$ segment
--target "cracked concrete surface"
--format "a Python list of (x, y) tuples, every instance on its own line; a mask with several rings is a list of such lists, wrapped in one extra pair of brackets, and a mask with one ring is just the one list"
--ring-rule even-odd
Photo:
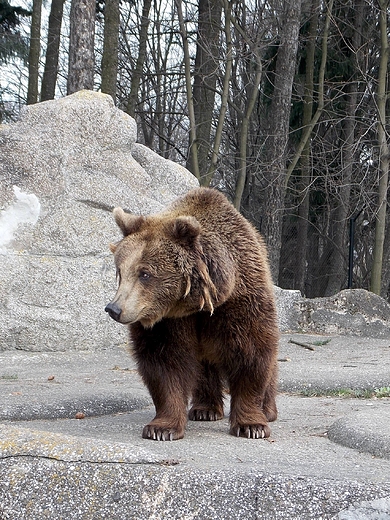
[[(133, 361), (125, 349), (117, 347), (101, 352), (36, 353), (3, 352), (0, 374), (0, 389), (3, 411), (0, 422), (0, 520), (53, 518), (76, 519), (216, 519), (256, 518), (273, 519), (334, 519), (354, 520), (364, 514), (361, 518), (388, 520), (390, 516), (390, 468), (386, 446), (390, 446), (390, 398), (361, 399), (340, 397), (336, 393), (346, 387), (356, 390), (390, 386), (390, 340), (380, 339), (283, 335), (279, 355), (280, 372), (279, 419), (272, 425), (272, 435), (270, 440), (237, 439), (229, 435), (227, 417), (218, 422), (189, 422), (184, 440), (172, 442), (158, 442), (141, 439), (142, 427), (153, 417), (154, 411), (150, 398), (137, 373)], [(290, 343), (291, 338), (301, 343), (311, 345), (314, 350)], [(51, 418), (47, 417), (56, 409), (61, 412)], [(75, 419), (77, 412), (82, 412), (83, 419)], [(228, 414), (228, 399), (224, 410)]]

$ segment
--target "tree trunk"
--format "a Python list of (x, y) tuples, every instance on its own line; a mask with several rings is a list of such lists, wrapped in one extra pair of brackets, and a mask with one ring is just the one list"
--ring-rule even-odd
[(326, 270), (328, 275), (326, 287), (324, 291), (324, 296), (330, 296), (335, 294), (341, 290), (347, 279), (347, 269), (346, 269), (348, 254), (348, 216), (350, 212), (350, 204), (351, 183), (353, 172), (353, 166), (355, 138), (355, 116), (357, 105), (357, 83), (351, 83), (348, 87), (349, 93), (347, 99), (347, 113), (345, 122), (343, 126), (344, 130), (345, 139), (343, 147), (344, 150), (340, 183), (338, 206), (332, 216), (332, 242), (330, 245), (329, 257)]
[(41, 89), (41, 101), (53, 99), (54, 100), (58, 69), (59, 53), (61, 28), (63, 13), (64, 0), (52, 0), (51, 9), (49, 17), (46, 57)]
[(30, 41), (28, 65), (28, 81), (27, 104), (33, 104), (38, 102), (38, 90), (39, 68), (40, 48), (41, 50), (40, 41), (41, 15), (42, 7), (42, 0), (33, 0), (33, 6), (31, 24)]
[(67, 86), (67, 93), (68, 95), (83, 89), (93, 90), (94, 70), (94, 46), (95, 24), (95, 13), (96, 5), (94, 0), (72, 0), (70, 15), (70, 32), (69, 55), (69, 62)]
[[(306, 292), (305, 284), (306, 276), (308, 228), (309, 218), (309, 188), (311, 179), (310, 153), (311, 149), (310, 140), (307, 138), (300, 161), (301, 169), (301, 177), (298, 187), (300, 200), (298, 209), (297, 250), (299, 253), (296, 258), (295, 288), (300, 290), (304, 296)], [(312, 118), (314, 92), (314, 76), (315, 60), (316, 38), (318, 27), (319, 10), (320, 0), (312, 0), (310, 12), (310, 21), (306, 47), (306, 65), (305, 78), (304, 101), (302, 124), (303, 132), (310, 123)]]
[(270, 264), (275, 284), (278, 280), (285, 191), (286, 175), (287, 143), (288, 143), (292, 88), (294, 77), (299, 34), (301, 7), (301, 0), (296, 0), (292, 2), (285, 2), (285, 11), (281, 15), (283, 31), (281, 37), (277, 55), (274, 88), (269, 115), (269, 127), (266, 150), (265, 183), (263, 199), (263, 211), (262, 230), (268, 245)]
[(118, 67), (118, 45), (120, 18), (119, 0), (105, 0), (104, 15), (104, 25), (103, 46), (103, 50), (101, 68), (101, 92), (111, 95), (115, 103), (116, 99), (117, 73)]
[(211, 127), (214, 115), (215, 94), (219, 65), (222, 2), (211, 0), (199, 0), (198, 7), (198, 24), (196, 50), (195, 64), (193, 80), (193, 98), (197, 143), (197, 150), (201, 184), (205, 185), (209, 184), (207, 173), (209, 167), (211, 147)]
[[(347, 278), (348, 238), (348, 216), (350, 212), (350, 205), (351, 183), (353, 177), (354, 165), (355, 132), (356, 122), (356, 112), (358, 104), (358, 81), (353, 81), (347, 85), (346, 108), (346, 117), (342, 126), (344, 138), (343, 151), (343, 155), (339, 193), (339, 204), (333, 215), (333, 244), (331, 254), (329, 261), (328, 280), (324, 296), (330, 296), (340, 291), (343, 287)], [(355, 71), (355, 78), (360, 76), (360, 65), (358, 61), (359, 50), (361, 46), (363, 18), (364, 14), (364, 0), (356, 0), (354, 7), (355, 12), (351, 14), (350, 18), (354, 20), (353, 26), (354, 32), (352, 39), (352, 50), (350, 59), (354, 61)]]
[(386, 108), (387, 88), (388, 67), (389, 47), (387, 33), (387, 16), (388, 0), (377, 0), (380, 8), (379, 15), (380, 37), (381, 41), (380, 52), (380, 61), (378, 75), (377, 100), (378, 124), (377, 135), (378, 133), (379, 159), (379, 175), (378, 198), (378, 206), (376, 218), (374, 251), (373, 254), (373, 264), (371, 278), (371, 291), (379, 295), (381, 292), (381, 278), (383, 262), (383, 250), (385, 237), (386, 217), (387, 196), (389, 172), (389, 147), (387, 142), (386, 129)]
[(262, 66), (260, 56), (256, 56), (257, 60), (256, 65), (257, 69), (254, 82), (250, 89), (249, 97), (247, 101), (245, 113), (242, 118), (239, 146), (239, 168), (233, 203), (236, 209), (240, 211), (243, 194), (247, 177), (247, 155), (248, 135), (250, 119), (258, 97), (260, 84), (262, 75)]
[(182, 6), (182, 0), (175, 0), (176, 7), (178, 16), (183, 47), (185, 74), (186, 92), (187, 98), (188, 112), (190, 128), (189, 133), (190, 137), (189, 154), (191, 161), (189, 168), (196, 178), (200, 180), (200, 173), (198, 155), (197, 133), (195, 116), (194, 103), (191, 82), (190, 51), (189, 53), (188, 37), (183, 15)]
[(151, 6), (151, 0), (144, 0), (140, 27), (139, 42), (139, 50), (135, 69), (132, 74), (131, 88), (127, 105), (126, 111), (131, 117), (135, 117), (135, 110), (137, 105), (139, 88), (146, 56), (146, 50), (148, 34), (149, 20), (149, 14)]
[(326, 11), (324, 30), (322, 41), (321, 63), (320, 65), (318, 85), (318, 105), (315, 113), (310, 122), (304, 128), (304, 130), (295, 154), (287, 169), (287, 173), (285, 177), (285, 185), (286, 189), (290, 177), (310, 137), (310, 136), (322, 113), (324, 105), (324, 80), (327, 58), (328, 38), (330, 22), (333, 5), (333, 0), (329, 0), (328, 5), (325, 7)]
[(232, 64), (233, 50), (231, 32), (231, 5), (228, 0), (224, 0), (224, 11), (226, 48), (225, 71), (221, 96), (221, 105), (218, 117), (218, 121), (214, 141), (210, 164), (206, 176), (202, 180), (202, 185), (209, 186), (216, 170), (218, 161), (220, 146), (222, 139), (225, 120), (228, 104), (230, 79), (231, 79)]
[[(390, 262), (386, 261), (388, 262), (384, 262), (382, 273), (382, 286), (381, 293), (382, 297), (386, 298), (390, 302)], [(388, 224), (387, 228), (384, 246), (384, 258), (390, 258), (390, 226)], [(387, 214), (387, 218), (390, 216)]]
[[(243, 204), (243, 200), (245, 188), (249, 191), (249, 187), (252, 183), (254, 170), (253, 167), (248, 169), (248, 156), (251, 130), (253, 135), (253, 120), (252, 116), (258, 101), (261, 83), (263, 75), (262, 59), (262, 55), (264, 51), (265, 31), (264, 27), (261, 22), (261, 14), (257, 23), (256, 29), (252, 28), (250, 32), (244, 29), (247, 25), (247, 9), (243, 2), (240, 20), (235, 16), (231, 18), (237, 35), (236, 45), (238, 51), (242, 53), (240, 60), (242, 63), (239, 74), (240, 80), (240, 87), (236, 84), (234, 89), (235, 93), (234, 99), (242, 99), (237, 103), (242, 109), (236, 110), (237, 117), (236, 122), (236, 131), (238, 147), (238, 153), (236, 158), (237, 164), (237, 178), (234, 193), (233, 203), (237, 210), (241, 211)], [(256, 35), (255, 39), (252, 34)]]

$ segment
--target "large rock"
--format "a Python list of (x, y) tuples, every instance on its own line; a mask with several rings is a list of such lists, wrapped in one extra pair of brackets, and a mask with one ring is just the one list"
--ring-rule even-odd
[(308, 299), (302, 297), (299, 291), (293, 291), (275, 288), (278, 310), (280, 331), (285, 332), (298, 332), (331, 335), (345, 335), (382, 338), (390, 338), (390, 305), (387, 301), (373, 293), (362, 289), (344, 290), (331, 297)]
[(352, 290), (344, 290), (333, 296), (325, 298), (304, 299), (301, 303), (301, 312), (297, 327), (306, 332), (315, 332), (321, 334), (335, 334), (384, 338), (390, 338), (390, 304), (378, 295), (363, 289), (354, 289)]
[(300, 309), (300, 305), (303, 299), (299, 290), (290, 290), (284, 289), (274, 286), (276, 303), (278, 314), (279, 329), (282, 332), (296, 331), (301, 313)]
[(0, 350), (14, 349), (33, 350), (100, 349), (126, 341), (125, 329), (112, 322), (104, 312), (104, 305), (113, 296), (115, 280), (113, 261), (108, 249), (109, 242), (119, 239), (120, 235), (111, 215), (111, 210), (116, 204), (136, 213), (148, 213), (158, 211), (173, 199), (199, 184), (185, 168), (159, 156), (136, 141), (136, 122), (115, 106), (109, 96), (89, 91), (83, 91), (59, 100), (32, 105), (26, 108), (19, 123), (0, 127), (0, 212), (0, 288)]

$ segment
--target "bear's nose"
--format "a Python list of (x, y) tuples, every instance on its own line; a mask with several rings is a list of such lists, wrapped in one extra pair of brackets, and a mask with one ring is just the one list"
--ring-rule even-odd
[(119, 321), (120, 316), (122, 311), (121, 310), (115, 303), (110, 303), (105, 307), (105, 311), (110, 315), (110, 317), (116, 321)]

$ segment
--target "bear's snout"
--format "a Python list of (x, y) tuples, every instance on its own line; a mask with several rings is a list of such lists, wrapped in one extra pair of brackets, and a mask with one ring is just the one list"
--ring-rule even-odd
[(105, 307), (105, 311), (110, 315), (110, 317), (116, 321), (119, 321), (122, 310), (123, 309), (119, 308), (117, 304), (111, 302)]

